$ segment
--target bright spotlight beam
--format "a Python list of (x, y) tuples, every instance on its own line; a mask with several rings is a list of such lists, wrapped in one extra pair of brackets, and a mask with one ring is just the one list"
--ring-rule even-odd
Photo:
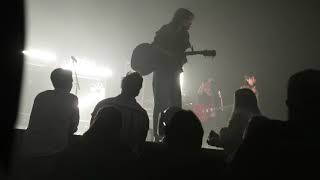
[(106, 78), (111, 77), (113, 74), (112, 70), (107, 67), (97, 65), (91, 61), (86, 61), (79, 59), (78, 58), (78, 63), (74, 66), (70, 63), (69, 63), (62, 65), (63, 70), (64, 69), (67, 69), (73, 71), (75, 67), (76, 68), (77, 74), (81, 76), (101, 77)]
[(29, 57), (36, 59), (37, 59), (49, 62), (54, 61), (58, 58), (57, 57), (56, 54), (49, 52), (43, 51), (32, 49), (30, 50), (24, 50), (22, 53)]

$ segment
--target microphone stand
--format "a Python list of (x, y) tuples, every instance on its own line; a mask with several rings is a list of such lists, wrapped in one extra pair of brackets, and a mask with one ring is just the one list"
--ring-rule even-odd
[(222, 96), (220, 88), (218, 91), (218, 95), (220, 100), (220, 105), (221, 111), (224, 111), (224, 106)]
[(78, 80), (78, 78), (76, 70), (75, 63), (77, 63), (77, 59), (73, 56), (71, 56), (73, 66), (75, 74), (76, 80), (76, 96), (79, 89), (80, 91), (80, 86)]

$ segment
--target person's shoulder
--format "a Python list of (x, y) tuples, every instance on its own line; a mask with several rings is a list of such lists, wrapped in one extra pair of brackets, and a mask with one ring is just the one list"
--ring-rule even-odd
[(71, 102), (75, 102), (77, 105), (78, 101), (78, 97), (75, 95), (69, 92), (65, 92), (61, 91), (51, 90), (53, 91), (49, 93), (55, 94), (55, 98), (58, 97), (56, 98), (64, 99), (64, 101)]
[(96, 108), (100, 108), (104, 106), (108, 105), (113, 102), (114, 102), (115, 98), (113, 97), (111, 98), (107, 98), (102, 100), (97, 103)]
[(147, 114), (147, 112), (136, 100), (135, 102), (136, 106), (139, 111), (144, 114)]
[(165, 33), (171, 32), (173, 28), (172, 27), (170, 24), (166, 24), (162, 26), (161, 27), (156, 33), (158, 33), (156, 34), (162, 33), (160, 34)]
[(57, 98), (64, 99), (64, 101), (72, 102), (76, 102), (77, 104), (78, 100), (78, 97), (75, 95), (71, 93), (67, 92), (63, 92), (59, 91), (60, 92), (51, 92), (51, 93), (56, 95), (53, 97)]
[(113, 102), (115, 99), (115, 97), (110, 97), (112, 98), (107, 98), (102, 100), (97, 103), (99, 104), (105, 104)]
[(273, 119), (263, 116), (256, 116), (252, 117), (248, 127), (248, 134), (251, 134), (253, 131), (255, 135), (264, 134), (278, 134), (285, 131), (287, 126), (287, 122), (279, 120)]
[(145, 118), (143, 119), (148, 119), (149, 121), (149, 117), (147, 111), (136, 101), (135, 100), (133, 107), (135, 108), (133, 108), (135, 112), (136, 113), (141, 117)]
[(149, 118), (148, 115), (147, 111), (143, 108), (141, 106), (141, 112), (145, 117)]
[(66, 96), (67, 96), (74, 100), (78, 100), (78, 97), (75, 95), (71, 93), (67, 93)]
[(36, 96), (41, 96), (49, 94), (53, 94), (54, 92), (54, 90), (46, 90), (41, 92)]
[(160, 29), (161, 30), (167, 30), (173, 27), (170, 26), (170, 24), (164, 24), (166, 25), (162, 25)]
[(287, 123), (284, 121), (283, 121), (276, 119), (272, 119), (262, 115), (256, 115), (258, 116), (253, 116), (251, 119), (250, 125), (257, 126), (277, 126), (281, 127), (282, 126), (286, 126)]
[(41, 99), (47, 96), (53, 95), (54, 94), (53, 90), (47, 90), (43, 91), (37, 94), (35, 98), (36, 99)]
[(230, 122), (234, 123), (238, 123), (249, 122), (250, 118), (250, 114), (242, 112), (234, 112), (231, 117)]

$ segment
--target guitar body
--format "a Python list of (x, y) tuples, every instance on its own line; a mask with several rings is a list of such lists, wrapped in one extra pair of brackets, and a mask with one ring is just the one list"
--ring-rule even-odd
[(151, 74), (155, 69), (157, 67), (156, 63), (159, 62), (160, 58), (161, 58), (161, 54), (154, 49), (151, 44), (147, 43), (141, 43), (143, 44), (139, 44), (133, 51), (131, 58), (131, 68), (136, 71), (140, 73), (143, 76)]

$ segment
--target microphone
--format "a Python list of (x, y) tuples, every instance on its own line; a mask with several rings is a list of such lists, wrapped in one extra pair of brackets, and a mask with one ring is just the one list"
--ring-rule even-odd
[(73, 56), (71, 56), (72, 61), (76, 63), (77, 63), (77, 59)]

